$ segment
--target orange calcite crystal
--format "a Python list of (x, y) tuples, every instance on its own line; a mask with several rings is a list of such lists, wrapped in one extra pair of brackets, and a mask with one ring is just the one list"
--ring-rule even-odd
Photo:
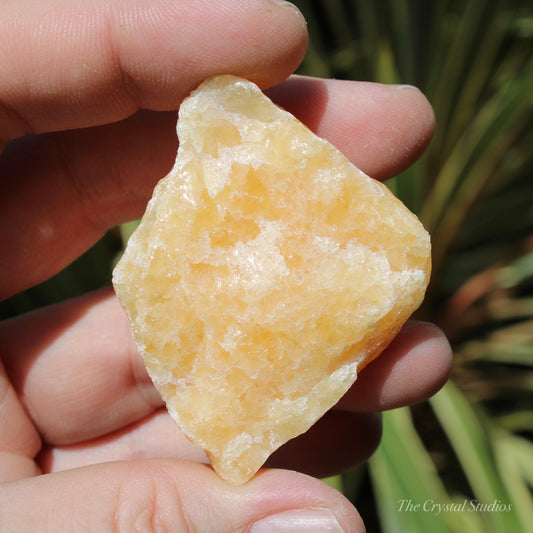
[(209, 78), (182, 103), (177, 127), (180, 144), (174, 169), (157, 186), (143, 218), (115, 270), (113, 282), (119, 299), (129, 317), (135, 338), (150, 375), (176, 422), (193, 443), (204, 449), (217, 473), (233, 485), (248, 481), (278, 446), (303, 432), (335, 404), (354, 382), (358, 371), (384, 349), (422, 300), (430, 273), (430, 240), (419, 221), (380, 183), (363, 174), (329, 143), (317, 137), (292, 115), (274, 105), (253, 83), (231, 76)]

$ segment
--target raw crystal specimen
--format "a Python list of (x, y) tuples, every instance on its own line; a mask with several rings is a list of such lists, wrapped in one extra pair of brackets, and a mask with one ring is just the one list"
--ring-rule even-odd
[(193, 443), (206, 450), (215, 470), (231, 484), (245, 483), (277, 447), (306, 430), (341, 398), (357, 377), (357, 372), (384, 349), (422, 300), (430, 272), (430, 238), (416, 218), (382, 184), (364, 175), (328, 142), (317, 137), (290, 114), (274, 105), (253, 83), (230, 76), (220, 76), (206, 81), (182, 103), (177, 127), (180, 144), (175, 166), (167, 177), (158, 183), (143, 219), (116, 268), (113, 281), (119, 299), (128, 314), (140, 353), (173, 418)]

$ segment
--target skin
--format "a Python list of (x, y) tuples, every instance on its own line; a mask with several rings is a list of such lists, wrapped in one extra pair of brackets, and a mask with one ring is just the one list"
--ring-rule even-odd
[[(435, 122), (430, 105), (418, 89), (365, 83), (289, 77), (301, 60), (308, 42), (304, 19), (293, 7), (265, 0), (223, 2), (143, 0), (49, 0), (41, 2), (7, 1), (0, 5), (0, 225), (0, 292), (3, 299), (50, 277), (86, 250), (114, 225), (141, 216), (155, 183), (170, 170), (176, 153), (175, 120), (180, 101), (202, 80), (214, 74), (231, 73), (256, 81), (273, 98), (342, 150), (349, 159), (371, 176), (382, 179), (398, 174), (420, 155), (431, 139)], [(340, 403), (308, 432), (276, 452), (265, 469), (243, 487), (229, 487), (205, 463), (204, 453), (189, 443), (166, 414), (133, 343), (127, 320), (110, 289), (106, 289), (0, 323), (0, 524), (2, 531), (51, 530), (113, 530), (247, 531), (257, 519), (289, 510), (328, 509), (345, 531), (364, 531), (362, 520), (350, 503), (336, 491), (308, 474), (322, 476), (340, 472), (367, 459), (378, 445), (381, 431), (379, 411), (424, 401), (443, 385), (451, 368), (450, 348), (441, 331), (429, 324), (410, 322), (378, 359), (370, 364)]]

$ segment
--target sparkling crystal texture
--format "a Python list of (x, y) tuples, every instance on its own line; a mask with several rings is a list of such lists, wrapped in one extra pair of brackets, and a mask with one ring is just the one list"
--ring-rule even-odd
[(118, 298), (129, 316), (135, 340), (153, 381), (165, 401), (170, 414), (192, 442), (205, 450), (218, 474), (232, 484), (242, 484), (255, 474), (272, 452), (288, 440), (304, 432), (342, 397), (364, 365), (381, 353), (422, 300), (430, 274), (430, 238), (420, 223), (385, 186), (362, 173), (328, 142), (319, 138), (290, 114), (274, 105), (253, 83), (231, 76), (218, 76), (206, 81), (181, 104), (177, 129), (180, 144), (174, 169), (158, 183), (144, 216), (114, 271), (113, 282)]

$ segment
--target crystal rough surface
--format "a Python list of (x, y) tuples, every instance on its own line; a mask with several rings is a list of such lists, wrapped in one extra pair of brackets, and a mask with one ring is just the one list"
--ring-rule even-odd
[(135, 339), (151, 377), (175, 421), (193, 443), (204, 449), (217, 473), (232, 484), (242, 484), (255, 474), (275, 448), (306, 430), (341, 398), (357, 377), (357, 372), (385, 348), (412, 312), (420, 305), (429, 279), (431, 241), (419, 221), (382, 184), (366, 176), (329, 143), (317, 137), (290, 114), (274, 105), (253, 83), (231, 76), (218, 76), (206, 81), (182, 103), (177, 127), (180, 144), (174, 169), (157, 186), (142, 220), (114, 272), (113, 283), (119, 299), (129, 317)]

